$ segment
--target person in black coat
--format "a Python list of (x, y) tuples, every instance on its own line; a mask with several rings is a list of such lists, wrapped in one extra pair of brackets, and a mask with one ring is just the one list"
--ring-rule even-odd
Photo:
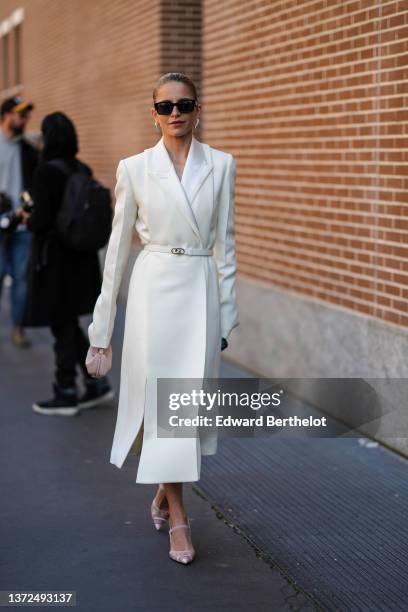
[[(33, 403), (33, 411), (42, 414), (56, 414), (67, 416), (75, 415), (82, 409), (90, 407), (113, 397), (113, 392), (106, 378), (97, 379), (89, 377), (85, 364), (89, 343), (78, 321), (78, 316), (92, 313), (101, 288), (101, 271), (97, 252), (83, 252), (74, 250), (64, 245), (56, 231), (57, 214), (62, 201), (66, 183), (69, 175), (61, 168), (48, 162), (61, 159), (71, 171), (84, 172), (92, 175), (91, 168), (77, 159), (78, 143), (75, 127), (69, 118), (62, 113), (56, 112), (44, 117), (41, 128), (44, 145), (40, 162), (34, 174), (32, 192), (34, 210), (26, 219), (27, 228), (33, 233), (32, 251), (28, 267), (28, 292), (24, 322), (26, 327), (49, 326), (54, 337), (55, 366), (54, 397), (48, 400)], [(86, 389), (84, 395), (79, 398), (76, 383), (76, 365), (81, 367)]]

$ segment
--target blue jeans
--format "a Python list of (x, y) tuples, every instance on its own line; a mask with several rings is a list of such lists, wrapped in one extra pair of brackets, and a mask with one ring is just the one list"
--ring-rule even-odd
[(27, 283), (26, 279), (27, 267), (31, 250), (32, 234), (27, 230), (13, 232), (10, 235), (0, 232), (0, 302), (4, 278), (7, 273), (12, 277), (13, 281), (11, 289), (11, 310), (13, 325), (17, 326), (21, 325), (23, 318), (27, 294)]

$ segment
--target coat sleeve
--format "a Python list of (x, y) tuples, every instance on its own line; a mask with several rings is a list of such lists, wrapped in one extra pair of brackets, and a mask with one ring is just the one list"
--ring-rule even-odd
[(56, 217), (58, 209), (58, 205), (62, 197), (63, 189), (66, 179), (62, 172), (58, 169), (47, 164), (41, 164), (34, 173), (32, 188), (32, 195), (34, 202), (34, 209), (26, 223), (28, 230), (35, 234), (39, 234), (47, 232), (55, 228)]
[(131, 248), (133, 230), (136, 221), (138, 208), (133, 192), (125, 162), (121, 160), (117, 168), (115, 192), (115, 198), (116, 202), (112, 224), (112, 228), (105, 259), (101, 292), (95, 304), (92, 322), (88, 328), (88, 335), (91, 347), (107, 348), (111, 341), (117, 307), (117, 298), (122, 278)]
[(227, 339), (231, 331), (239, 324), (235, 282), (236, 272), (235, 233), (234, 222), (236, 163), (233, 156), (229, 155), (227, 166), (226, 174), (223, 185), (218, 215), (215, 244), (214, 245), (214, 256), (218, 270), (220, 297), (221, 329), (221, 336)]

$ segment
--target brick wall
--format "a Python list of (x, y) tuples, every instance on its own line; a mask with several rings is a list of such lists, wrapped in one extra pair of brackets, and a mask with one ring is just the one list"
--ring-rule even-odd
[(204, 0), (203, 21), (203, 139), (216, 147), (230, 151), (236, 156), (238, 168), (237, 199), (237, 243), (240, 274), (280, 288), (404, 326), (408, 326), (408, 264), (407, 119), (408, 1), (345, 0), (317, 1)]
[[(161, 73), (176, 71), (184, 72), (192, 78), (196, 86), (199, 100), (201, 97), (202, 42), (201, 38), (202, 24), (202, 0), (162, 0), (161, 27)], [(195, 135), (200, 139), (200, 130), (196, 129)]]
[(97, 0), (1, 0), (0, 21), (21, 5), (25, 10), (22, 36), (24, 97), (37, 103), (30, 128), (38, 130), (41, 118), (49, 111), (63, 110), (74, 119), (79, 132), (82, 158), (93, 166), (99, 178), (112, 186), (118, 159), (153, 145), (159, 139), (150, 114), (152, 86), (163, 71), (186, 70), (196, 82), (204, 109), (197, 137), (215, 147), (232, 152), (238, 161), (236, 218), (239, 274), (277, 288), (404, 326), (408, 326), (407, 189), (407, 76), (408, 0), (284, 0), (225, 0), (221, 2), (213, 0)]
[(99, 178), (113, 186), (117, 163), (121, 158), (150, 146), (158, 139), (149, 110), (152, 103), (152, 91), (156, 80), (160, 74), (161, 58), (160, 53), (161, 9), (159, 0), (140, 0), (136, 3), (131, 0), (71, 0), (67, 2), (58, 0), (28, 0), (21, 2), (1, 0), (0, 19), (5, 19), (18, 5), (25, 8), (23, 28), (23, 96), (37, 103), (29, 129), (39, 129), (41, 119), (46, 113), (61, 109), (75, 121), (80, 139), (80, 156), (91, 164)]

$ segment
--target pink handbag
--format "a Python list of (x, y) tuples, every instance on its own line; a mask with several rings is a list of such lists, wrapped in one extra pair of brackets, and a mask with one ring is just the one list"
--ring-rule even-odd
[(85, 364), (88, 372), (91, 377), (96, 378), (100, 378), (106, 375), (112, 366), (112, 350), (111, 345), (106, 349), (98, 349), (94, 347), (90, 346), (87, 354)]

